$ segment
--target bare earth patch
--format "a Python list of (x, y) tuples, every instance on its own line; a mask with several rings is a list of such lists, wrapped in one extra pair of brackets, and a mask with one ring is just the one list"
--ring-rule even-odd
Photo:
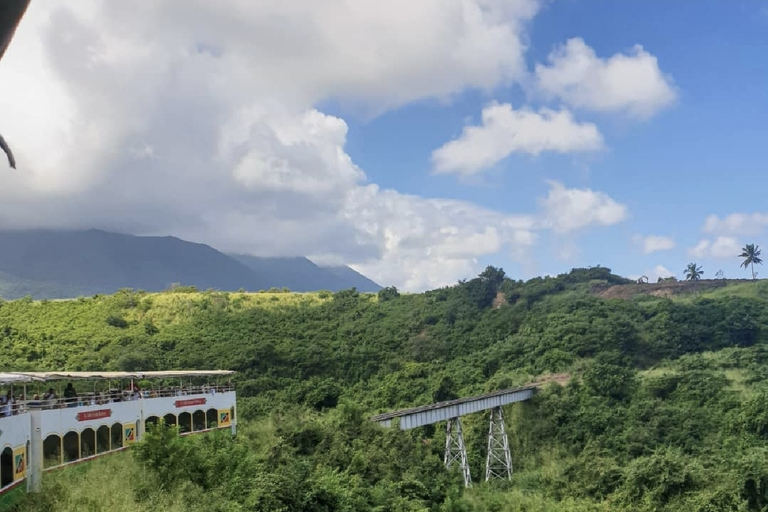
[(653, 283), (638, 283), (619, 285), (611, 285), (603, 284), (597, 285), (592, 289), (592, 293), (604, 298), (611, 298), (630, 299), (638, 295), (648, 295), (658, 297), (670, 297), (678, 295), (690, 294), (696, 292), (702, 292), (724, 287), (730, 284), (747, 282), (750, 280), (742, 279), (719, 279), (715, 280), (684, 281)]
[(571, 378), (571, 375), (567, 373), (562, 373), (558, 374), (553, 374), (543, 375), (535, 379), (530, 385), (541, 387), (547, 384), (552, 383), (556, 383), (562, 386), (567, 385)]

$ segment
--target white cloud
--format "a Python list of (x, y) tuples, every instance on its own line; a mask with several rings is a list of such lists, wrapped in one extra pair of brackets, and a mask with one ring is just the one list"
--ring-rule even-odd
[(245, 1), (161, 0), (131, 4), (101, 0), (63, 3), (53, 0), (33, 1), (0, 68), (0, 115), (7, 120), (2, 132), (16, 153), (20, 171), (0, 170), (0, 223), (6, 227), (97, 227), (143, 234), (172, 234), (227, 250), (267, 255), (302, 255), (351, 263), (382, 282), (413, 290), (449, 284), (481, 270), (477, 258), (501, 251), (520, 261), (536, 241), (536, 215), (510, 215), (463, 202), (406, 195), (371, 184), (345, 151), (347, 123), (317, 110), (317, 103), (332, 99), (368, 115), (424, 98), (448, 98), (468, 88), (488, 90), (516, 81), (525, 74), (525, 25), (536, 13), (539, 3), (533, 0), (391, 1)]
[(641, 246), (644, 254), (648, 254), (659, 251), (673, 249), (676, 245), (674, 239), (668, 236), (652, 235), (643, 236), (637, 234), (634, 238), (635, 243)]
[(514, 110), (510, 104), (500, 104), (492, 103), (482, 110), (482, 122), (480, 126), (465, 126), (460, 137), (445, 144), (433, 152), (432, 159), (435, 173), (455, 173), (467, 175), (477, 173), (492, 166), (513, 153), (524, 153), (535, 155), (545, 151), (564, 153), (600, 150), (603, 146), (603, 139), (596, 126), (590, 123), (577, 123), (567, 110), (556, 111), (545, 109), (535, 112), (529, 109)]
[[(533, 217), (503, 215), (465, 202), (442, 200), (427, 200), (369, 186), (359, 190), (354, 201), (368, 205), (360, 221), (368, 225), (368, 234), (386, 241), (381, 260), (355, 266), (364, 274), (388, 283), (398, 277), (405, 289), (421, 289), (438, 287), (455, 282), (455, 278), (446, 280), (444, 276), (470, 276), (478, 273), (480, 269), (477, 257), (505, 251), (514, 259), (519, 261), (525, 258), (537, 239)], [(353, 206), (348, 214), (360, 215), (361, 210)], [(404, 268), (403, 261), (409, 262)]]
[[(653, 269), (645, 271), (644, 276), (648, 278), (648, 282), (651, 283), (658, 282), (658, 278), (665, 278), (674, 276), (674, 274), (662, 265), (658, 264)], [(638, 280), (643, 276), (639, 275), (633, 275), (628, 277), (633, 280)]]
[(721, 260), (736, 259), (741, 252), (741, 246), (735, 237), (719, 236), (713, 240), (705, 239), (700, 240), (697, 245), (688, 250), (689, 257), (700, 259), (707, 259), (709, 258)]
[(764, 232), (768, 225), (768, 214), (758, 213), (744, 214), (746, 213), (735, 213), (721, 218), (716, 215), (711, 215), (706, 218), (703, 229), (704, 233), (730, 235), (755, 235)]
[(543, 213), (542, 220), (547, 227), (551, 227), (556, 233), (565, 233), (585, 228), (592, 225), (608, 226), (620, 223), (628, 217), (628, 210), (626, 206), (618, 203), (604, 193), (591, 190), (587, 188), (581, 189), (569, 189), (557, 181), (549, 181), (550, 189), (547, 195), (540, 203)]
[(674, 273), (669, 270), (661, 265), (656, 265), (651, 273), (648, 277), (655, 281), (659, 278), (665, 278), (669, 277), (674, 276)]
[(702, 259), (706, 258), (708, 254), (708, 251), (711, 245), (711, 240), (703, 239), (698, 242), (696, 246), (693, 247), (688, 250), (688, 255), (693, 258)]
[(574, 238), (565, 236), (567, 237), (557, 237), (554, 241), (556, 247), (553, 251), (555, 258), (559, 261), (566, 263), (572, 262), (582, 255), (581, 249)]
[[(602, 193), (553, 183), (540, 211), (517, 215), (490, 210), (468, 202), (412, 196), (373, 185), (346, 152), (347, 122), (316, 109), (322, 100), (335, 100), (370, 114), (423, 98), (447, 98), (468, 88), (491, 89), (524, 76), (524, 25), (538, 10), (533, 0), (427, 0), (414, 4), (401, 0), (380, 4), (371, 0), (310, 2), (224, 0), (220, 2), (160, 0), (130, 4), (100, 0), (68, 2), (33, 1), (0, 68), (0, 116), (6, 120), (2, 132), (16, 153), (19, 171), (0, 168), (0, 225), (5, 227), (100, 228), (143, 234), (171, 234), (231, 251), (267, 255), (306, 255), (320, 260), (348, 262), (383, 284), (414, 290), (445, 285), (480, 272), (479, 258), (501, 252), (520, 262), (527, 262), (542, 228), (568, 233), (592, 225), (611, 225), (626, 218), (626, 208)], [(557, 130), (574, 125), (593, 143), (601, 138), (592, 124), (575, 124), (567, 111), (509, 111), (527, 126)], [(539, 134), (518, 136), (518, 151), (573, 150), (580, 140)]]
[(535, 71), (537, 88), (546, 95), (559, 98), (573, 107), (609, 112), (616, 111), (640, 118), (647, 118), (673, 103), (677, 95), (669, 77), (663, 74), (658, 65), (657, 58), (637, 45), (627, 54), (616, 54), (606, 59), (598, 57), (593, 49), (580, 38), (572, 38), (548, 56), (548, 65), (536, 64)]

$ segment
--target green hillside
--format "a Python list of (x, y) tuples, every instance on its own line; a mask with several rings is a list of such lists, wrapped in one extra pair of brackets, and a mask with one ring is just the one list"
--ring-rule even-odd
[[(602, 268), (578, 269), (558, 277), (515, 283), (490, 266), (482, 275), (456, 286), (419, 294), (401, 294), (389, 287), (374, 295), (347, 290), (335, 293), (187, 293), (182, 289), (156, 294), (131, 292), (70, 301), (38, 302), (22, 300), (0, 304), (0, 370), (229, 368), (237, 371), (240, 428), (234, 441), (224, 434), (181, 439), (158, 432), (130, 452), (45, 476), (46, 493), (24, 500), (18, 511), (110, 510), (419, 511), (582, 511), (590, 510), (761, 511), (768, 507), (768, 388), (768, 296), (764, 283), (738, 283), (663, 297), (633, 292), (629, 299), (605, 298), (599, 292), (614, 286), (636, 286)], [(505, 408), (515, 470), (512, 483), (480, 484), (488, 419), (479, 413), (462, 419), (476, 486), (464, 491), (458, 475), (446, 472), (441, 463), (444, 432), (432, 426), (405, 432), (383, 430), (366, 419), (374, 413), (520, 385), (545, 374), (568, 372), (572, 377), (568, 386), (548, 386), (531, 402)]]

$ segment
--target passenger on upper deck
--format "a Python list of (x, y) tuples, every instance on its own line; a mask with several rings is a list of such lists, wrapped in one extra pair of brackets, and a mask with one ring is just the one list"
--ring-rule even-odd
[(12, 393), (12, 389), (9, 389), (5, 396), (0, 397), (0, 414), (6, 417), (12, 415), (12, 408), (14, 400)]
[(66, 400), (67, 407), (75, 407), (78, 405), (77, 400), (77, 393), (71, 382), (69, 382), (64, 391), (64, 396)]
[(43, 396), (43, 401), (46, 402), (42, 405), (46, 409), (53, 409), (57, 396), (52, 386)]

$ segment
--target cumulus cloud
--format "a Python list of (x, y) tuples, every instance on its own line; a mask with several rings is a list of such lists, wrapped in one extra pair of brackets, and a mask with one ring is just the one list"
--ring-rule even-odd
[(661, 265), (656, 265), (648, 277), (654, 281), (658, 280), (658, 278), (665, 278), (674, 276), (674, 273), (669, 270)]
[(434, 173), (455, 173), (468, 175), (477, 173), (492, 166), (513, 153), (524, 153), (535, 155), (548, 151), (563, 153), (593, 151), (603, 149), (603, 139), (595, 124), (576, 122), (571, 113), (566, 110), (555, 111), (548, 109), (542, 109), (537, 112), (528, 109), (514, 110), (510, 104), (501, 104), (493, 103), (483, 108), (481, 126), (466, 126), (458, 138), (447, 143), (434, 151), (432, 155)]
[(548, 65), (538, 64), (534, 67), (537, 89), (550, 97), (558, 97), (571, 106), (595, 111), (622, 112), (637, 118), (649, 118), (675, 101), (677, 94), (670, 78), (660, 70), (657, 58), (636, 44), (628, 54), (616, 54), (608, 58), (601, 58), (580, 38), (572, 38), (548, 55)]
[(768, 225), (768, 214), (760, 213), (753, 213), (749, 214), (743, 213), (734, 213), (721, 218), (716, 215), (711, 215), (706, 218), (703, 229), (704, 233), (730, 235), (755, 235), (764, 232)]
[(659, 251), (673, 249), (676, 245), (674, 239), (668, 236), (652, 235), (643, 236), (637, 234), (634, 238), (635, 243), (641, 246), (644, 254), (648, 254)]
[[(658, 282), (659, 278), (665, 278), (675, 276), (672, 272), (662, 265), (658, 264), (653, 269), (645, 271), (644, 276), (648, 278), (648, 282), (651, 283)], [(641, 275), (633, 275), (628, 277), (633, 280), (637, 280), (641, 278)]]
[[(267, 255), (303, 255), (352, 264), (382, 282), (414, 290), (448, 284), (481, 270), (476, 258), (501, 251), (519, 260), (537, 240), (538, 219), (531, 215), (508, 215), (465, 202), (423, 198), (376, 187), (346, 153), (347, 123), (316, 109), (319, 102), (331, 100), (370, 115), (423, 98), (448, 98), (469, 88), (488, 90), (516, 81), (525, 74), (525, 25), (539, 9), (536, 0), (395, 1), (384, 4), (371, 1), (292, 2), (224, 0), (220, 2), (160, 0), (128, 4), (103, 0), (62, 3), (54, 0), (33, 1), (3, 62), (0, 86), (0, 114), (7, 122), (2, 131), (16, 152), (20, 171), (0, 170), (0, 223), (5, 227), (104, 228), (140, 234), (172, 234), (230, 251)], [(564, 114), (551, 113), (550, 123)]]
[(723, 260), (735, 259), (741, 252), (741, 246), (735, 237), (719, 236), (713, 240), (707, 239), (700, 240), (697, 245), (689, 249), (688, 253), (690, 257), (701, 259), (707, 259), (709, 258)]
[[(477, 272), (479, 266), (476, 257), (504, 251), (515, 260), (523, 260), (536, 241), (537, 236), (534, 216), (505, 215), (464, 202), (440, 199), (424, 199), (387, 190), (381, 191), (374, 185), (360, 189), (353, 202), (367, 206), (350, 208), (348, 215), (364, 215), (359, 221), (366, 225), (369, 236), (385, 240), (385, 249), (381, 255), (381, 260), (355, 266), (365, 274), (386, 283), (398, 278), (406, 289), (422, 289), (447, 285), (441, 275), (466, 276)], [(403, 261), (409, 262), (404, 268)]]
[(586, 188), (580, 189), (569, 189), (559, 182), (549, 181), (550, 189), (546, 197), (539, 202), (542, 209), (542, 221), (546, 227), (551, 227), (556, 233), (566, 233), (582, 229), (592, 225), (603, 226), (610, 226), (624, 221), (628, 215), (628, 210), (626, 206), (616, 202), (606, 194)]

